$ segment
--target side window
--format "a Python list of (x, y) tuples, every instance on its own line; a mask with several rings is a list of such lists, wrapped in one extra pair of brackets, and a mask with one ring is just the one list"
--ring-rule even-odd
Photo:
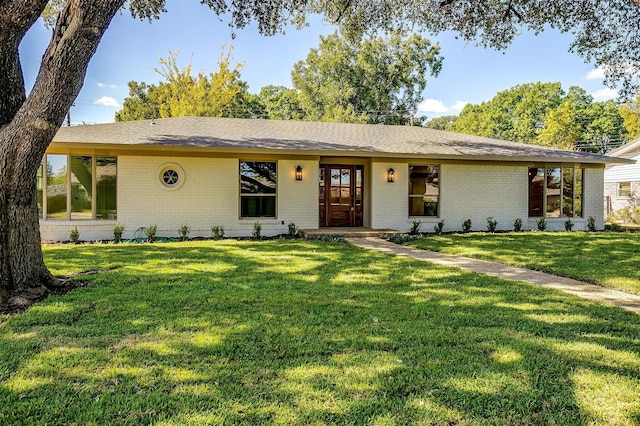
[(61, 154), (49, 154), (44, 157), (43, 163), (37, 175), (37, 191), (39, 214), (42, 219), (55, 220), (117, 219), (117, 157), (105, 157), (81, 156)]
[(409, 216), (438, 216), (439, 212), (439, 165), (414, 165), (409, 167)]
[(628, 198), (631, 194), (631, 182), (618, 182), (617, 191), (617, 197), (620, 198)]
[(241, 217), (276, 217), (276, 191), (277, 187), (276, 174), (276, 162), (258, 162), (240, 161), (240, 213)]
[(530, 217), (582, 217), (583, 181), (584, 168), (562, 168), (556, 167), (552, 168), (540, 166), (528, 168), (529, 198), (528, 212)]

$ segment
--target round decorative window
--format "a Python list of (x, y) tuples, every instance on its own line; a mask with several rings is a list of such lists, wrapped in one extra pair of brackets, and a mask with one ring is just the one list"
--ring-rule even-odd
[(183, 184), (185, 179), (185, 175), (184, 171), (178, 164), (172, 163), (169, 163), (162, 165), (159, 171), (159, 178), (161, 183), (165, 188), (170, 189), (176, 189), (180, 188)]
[(168, 169), (163, 172), (162, 179), (163, 183), (167, 186), (171, 187), (175, 186), (178, 182), (179, 180), (179, 176), (178, 172), (172, 169)]

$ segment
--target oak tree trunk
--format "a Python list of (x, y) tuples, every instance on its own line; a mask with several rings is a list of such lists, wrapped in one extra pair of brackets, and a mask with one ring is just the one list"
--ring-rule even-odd
[(26, 306), (44, 297), (58, 283), (45, 266), (42, 255), (36, 194), (36, 174), (45, 152), (82, 86), (88, 64), (115, 13), (122, 7), (124, 0), (70, 0), (61, 14), (53, 31), (51, 41), (43, 56), (36, 82), (28, 97), (26, 97), (18, 52), (18, 46), (24, 35), (40, 15), (47, 2), (43, 0), (26, 3), (21, 0), (0, 0), (0, 308), (9, 309)]

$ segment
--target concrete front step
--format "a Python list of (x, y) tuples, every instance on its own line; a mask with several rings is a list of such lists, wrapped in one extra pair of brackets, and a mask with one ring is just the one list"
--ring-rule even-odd
[(360, 227), (329, 227), (331, 228), (309, 229), (301, 229), (298, 231), (300, 236), (307, 239), (322, 235), (323, 236), (340, 236), (346, 238), (353, 238), (376, 237), (380, 236), (382, 234), (403, 234), (399, 231), (390, 229), (375, 229)]

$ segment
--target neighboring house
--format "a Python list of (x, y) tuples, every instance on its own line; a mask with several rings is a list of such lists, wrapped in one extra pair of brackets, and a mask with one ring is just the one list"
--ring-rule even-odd
[(636, 163), (640, 158), (640, 138), (622, 146), (612, 151), (608, 154), (610, 156), (634, 161), (630, 164), (611, 164), (605, 170), (604, 178), (605, 182), (605, 215), (609, 215), (613, 211), (619, 210), (628, 206), (630, 195), (634, 194), (640, 197), (640, 164)]
[(126, 227), (124, 238), (132, 237), (137, 228), (158, 224), (158, 236), (175, 236), (182, 225), (190, 226), (192, 236), (209, 236), (211, 226), (224, 226), (227, 236), (250, 236), (255, 222), (260, 220), (263, 236), (284, 234), (290, 222), (303, 229), (342, 227), (409, 230), (414, 219), (423, 222), (422, 230), (430, 231), (437, 222), (445, 220), (445, 231), (460, 231), (463, 220), (472, 219), (474, 230), (485, 230), (487, 216), (498, 220), (498, 229), (510, 230), (516, 217), (523, 220), (523, 229), (536, 229), (536, 218), (546, 217), (549, 230), (562, 230), (568, 217), (578, 229), (586, 229), (587, 218), (593, 215), (599, 228), (603, 227), (603, 177), (605, 164), (629, 160), (508, 142), (418, 127), (191, 117), (60, 128), (48, 150), (38, 180), (38, 199), (41, 215), (41, 235), (44, 240), (65, 240), (76, 225), (83, 239), (110, 239), (116, 220)]

